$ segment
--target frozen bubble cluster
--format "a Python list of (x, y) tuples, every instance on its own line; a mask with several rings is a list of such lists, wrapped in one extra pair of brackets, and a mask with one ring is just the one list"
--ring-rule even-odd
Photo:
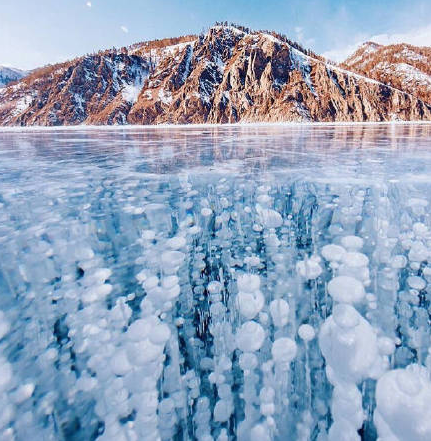
[[(117, 151), (106, 132), (92, 134), (99, 144), (97, 151), (77, 151), (66, 146), (74, 132), (55, 135), (50, 154), (41, 154), (33, 140), (43, 143), (46, 135), (15, 134), (15, 151), (0, 150), (0, 441), (166, 441), (170, 440), (225, 441), (431, 441), (431, 216), (431, 181), (393, 178), (378, 159), (368, 162), (379, 171), (362, 179), (354, 160), (343, 178), (322, 164), (318, 173), (287, 166), (271, 169), (259, 152), (251, 164), (243, 157), (242, 162), (228, 161), (235, 145), (227, 134), (211, 151), (196, 153), (194, 137), (190, 135), (190, 157), (172, 159), (175, 149), (163, 139), (161, 151), (150, 138), (122, 134), (120, 138), (131, 142), (124, 151)], [(155, 148), (139, 154), (138, 141)], [(251, 136), (243, 142), (252, 149), (257, 138)], [(192, 165), (198, 158), (212, 169)], [(168, 141), (176, 144), (184, 132)]]

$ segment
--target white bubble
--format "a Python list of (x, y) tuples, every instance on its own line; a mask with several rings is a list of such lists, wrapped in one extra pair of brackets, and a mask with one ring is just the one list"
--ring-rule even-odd
[(243, 274), (238, 277), (237, 283), (238, 287), (238, 291), (247, 292), (253, 292), (259, 289), (261, 284), (259, 275), (254, 274)]
[(14, 392), (13, 396), (13, 400), (16, 404), (20, 404), (31, 397), (32, 396), (35, 389), (35, 385), (31, 383), (30, 383), (19, 386), (19, 388)]
[(185, 237), (181, 236), (177, 236), (167, 240), (166, 245), (173, 250), (178, 250), (184, 247), (186, 244), (187, 243)]
[(345, 254), (346, 254), (346, 250), (342, 247), (338, 245), (333, 244), (329, 244), (324, 246), (321, 251), (322, 256), (328, 261), (333, 262), (340, 262)]
[(161, 258), (162, 264), (166, 266), (167, 267), (178, 267), (183, 263), (185, 256), (185, 254), (181, 252), (177, 251), (167, 251), (162, 254)]
[(277, 211), (257, 205), (256, 207), (260, 220), (261, 224), (268, 228), (278, 228), (283, 224), (283, 220), (281, 215)]
[(248, 321), (241, 326), (238, 331), (236, 335), (236, 342), (238, 349), (244, 352), (254, 352), (258, 350), (262, 347), (265, 337), (265, 332), (261, 325), (254, 321)]
[(291, 361), (296, 357), (297, 351), (297, 345), (292, 339), (285, 337), (275, 340), (272, 346), (271, 352), (275, 363), (285, 370), (289, 369)]
[(414, 441), (427, 441), (431, 439), (431, 421), (430, 417), (431, 387), (428, 371), (424, 367), (417, 365), (411, 365), (404, 369), (398, 369), (387, 372), (378, 381), (376, 388), (376, 408), (374, 419), (380, 438)]
[(275, 299), (270, 304), (270, 313), (275, 327), (281, 327), (285, 326), (288, 322), (289, 314), (290, 309), (288, 304), (285, 300), (281, 299)]
[(214, 420), (218, 422), (224, 422), (228, 421), (233, 411), (233, 407), (230, 401), (226, 400), (219, 400), (216, 404), (214, 410)]
[(149, 338), (152, 343), (159, 345), (164, 345), (169, 339), (171, 335), (171, 330), (170, 332), (169, 326), (163, 323), (160, 323), (153, 327), (150, 334), (149, 333)]
[(346, 248), (349, 251), (357, 251), (361, 249), (363, 247), (364, 243), (363, 239), (357, 236), (346, 236), (341, 239), (341, 243), (345, 249)]
[(365, 254), (357, 252), (348, 252), (342, 257), (342, 262), (349, 267), (358, 268), (364, 267), (368, 265), (369, 261), (368, 257)]
[(365, 296), (365, 292), (363, 284), (355, 278), (348, 276), (339, 276), (334, 278), (329, 282), (328, 287), (328, 292), (335, 301), (345, 303), (357, 303), (363, 300)]
[(395, 255), (397, 256), (393, 256), (391, 260), (391, 264), (392, 268), (399, 269), (400, 269), (404, 268), (407, 264), (407, 259), (405, 256), (401, 255)]
[(271, 441), (272, 438), (270, 434), (268, 429), (262, 424), (257, 424), (251, 429), (250, 436), (250, 441)]
[(321, 267), (317, 261), (313, 259), (306, 259), (308, 260), (298, 262), (296, 266), (296, 269), (299, 274), (305, 279), (310, 280), (315, 279), (320, 276), (322, 272), (322, 268)]
[(303, 340), (308, 342), (309, 341), (313, 340), (315, 337), (315, 331), (313, 327), (308, 324), (304, 324), (299, 327), (298, 332), (299, 337)]
[(206, 207), (205, 207), (201, 209), (201, 214), (203, 217), (207, 217), (211, 216), (213, 212), (210, 208)]
[(420, 277), (416, 276), (411, 276), (407, 278), (407, 282), (410, 287), (417, 290), (422, 290), (426, 287), (426, 283), (424, 279)]
[(239, 360), (239, 364), (241, 369), (243, 370), (247, 370), (251, 371), (255, 369), (258, 365), (258, 360), (255, 354), (253, 353), (246, 352), (242, 354), (241, 353)]
[(119, 349), (113, 356), (110, 361), (110, 366), (114, 374), (120, 376), (124, 376), (132, 370), (132, 365), (130, 364), (125, 350)]
[(264, 297), (260, 291), (256, 291), (253, 293), (239, 292), (237, 296), (237, 303), (238, 309), (241, 315), (245, 318), (249, 320), (253, 319), (262, 309), (264, 305), (265, 301)]
[(212, 281), (208, 284), (207, 288), (209, 293), (214, 294), (218, 294), (221, 292), (222, 288), (222, 284), (218, 281)]

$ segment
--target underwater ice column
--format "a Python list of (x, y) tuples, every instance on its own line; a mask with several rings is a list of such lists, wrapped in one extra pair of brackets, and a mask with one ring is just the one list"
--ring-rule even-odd
[[(272, 439), (271, 434), (274, 428), (273, 414), (274, 410), (274, 396), (271, 392), (271, 388), (267, 388), (258, 398), (256, 389), (259, 381), (258, 373), (260, 361), (256, 353), (263, 345), (266, 335), (265, 331), (261, 323), (258, 323), (252, 319), (257, 319), (265, 304), (265, 300), (260, 289), (261, 280), (257, 274), (243, 274), (238, 277), (237, 283), (239, 291), (236, 300), (238, 309), (242, 318), (248, 320), (239, 329), (236, 336), (237, 347), (242, 353), (239, 359), (239, 365), (243, 372), (244, 378), (244, 397), (245, 419), (240, 424), (238, 431), (238, 439), (266, 440)], [(262, 423), (258, 422), (259, 416), (255, 405), (260, 400), (260, 412), (265, 419)]]
[[(251, 432), (258, 417), (258, 412), (254, 403), (257, 401), (256, 388), (259, 379), (256, 370), (259, 365), (259, 360), (256, 354), (261, 348), (265, 339), (265, 330), (256, 320), (248, 320), (239, 327), (236, 334), (236, 346), (241, 352), (239, 359), (239, 365), (244, 374), (243, 395), (245, 419), (238, 425), (238, 440), (254, 439)], [(244, 318), (250, 317), (254, 318), (258, 312), (262, 309), (263, 305), (260, 290), (260, 278), (256, 275), (245, 275), (238, 279), (238, 288), (240, 293), (244, 293), (244, 295), (238, 297), (238, 304)], [(252, 300), (251, 309), (246, 308), (246, 304), (245, 295), (249, 296)]]
[(367, 295), (369, 312), (367, 316), (372, 323), (380, 327), (389, 338), (396, 339), (397, 318), (393, 312), (396, 304), (399, 287), (399, 272), (405, 267), (407, 260), (403, 255), (396, 255), (399, 249), (400, 223), (399, 215), (400, 211), (397, 207), (398, 201), (391, 200), (388, 186), (384, 184), (374, 189), (372, 193), (375, 197), (370, 199), (367, 209), (366, 223), (369, 231), (375, 235), (375, 246), (371, 257), (373, 270), (374, 282), (370, 289), (375, 293)]
[(407, 206), (404, 213), (403, 220), (404, 221), (401, 246), (407, 251), (408, 266), (405, 267), (408, 272), (407, 277), (401, 285), (404, 290), (399, 294), (400, 303), (399, 308), (401, 317), (400, 330), (402, 344), (411, 348), (413, 357), (409, 357), (409, 362), (416, 361), (421, 364), (426, 360), (429, 343), (429, 314), (427, 310), (427, 305), (430, 299), (428, 291), (429, 281), (426, 274), (430, 271), (428, 263), (431, 259), (430, 247), (431, 243), (431, 233), (429, 227), (429, 215), (424, 209), (427, 204), (426, 200), (412, 198), (407, 201)]
[(101, 437), (116, 436), (119, 440), (126, 439), (124, 433), (128, 428), (120, 425), (119, 419), (127, 417), (131, 410), (128, 400), (128, 393), (124, 385), (123, 377), (127, 370), (126, 355), (119, 348), (123, 327), (127, 326), (131, 313), (130, 309), (121, 298), (117, 299), (116, 306), (109, 311), (106, 305), (106, 296), (112, 291), (112, 286), (106, 282), (112, 273), (109, 269), (92, 267), (97, 261), (83, 265), (86, 275), (82, 280), (81, 297), (82, 309), (68, 314), (67, 323), (71, 340), (78, 357), (89, 357), (87, 363), (86, 370), (82, 371), (76, 383), (76, 390), (82, 393), (92, 393), (96, 400), (95, 411), (105, 426), (105, 434)]
[(357, 385), (367, 378), (378, 378), (388, 366), (387, 357), (382, 356), (379, 352), (377, 332), (366, 319), (362, 317), (352, 305), (361, 303), (365, 297), (364, 282), (368, 284), (367, 257), (358, 251), (362, 246), (362, 239), (354, 236), (346, 236), (341, 240), (344, 247), (332, 245), (324, 247), (322, 253), (327, 260), (334, 261), (340, 260), (341, 264), (338, 269), (339, 275), (333, 278), (328, 285), (328, 291), (335, 303), (332, 315), (325, 321), (320, 330), (319, 341), (320, 348), (327, 364), (326, 370), (328, 379), (334, 387), (331, 409), (333, 422), (329, 432), (329, 441), (355, 441), (360, 439), (357, 431), (361, 428), (364, 420), (364, 413), (362, 407), (362, 396)]
[[(181, 376), (181, 366), (179, 345), (177, 328), (170, 325), (170, 337), (166, 343), (166, 352), (169, 359), (169, 364), (164, 368), (162, 394), (170, 396), (162, 400), (159, 405), (159, 430), (162, 440), (170, 440), (175, 434), (179, 419), (186, 417), (185, 412), (187, 408), (187, 390), (189, 393), (189, 398), (196, 395), (196, 389), (199, 385), (199, 381), (192, 370), (188, 370), (184, 376)], [(179, 250), (184, 246), (186, 241), (183, 236), (178, 236), (168, 240), (166, 243), (168, 250), (161, 253), (161, 272), (163, 276), (161, 283), (163, 294), (161, 297), (167, 301), (162, 308), (161, 319), (166, 326), (174, 321), (173, 310), (178, 297), (181, 291), (179, 274), (179, 270), (183, 263), (185, 258), (185, 254)], [(183, 430), (186, 430), (185, 421), (182, 421), (183, 425)]]
[(214, 421), (220, 423), (228, 423), (234, 410), (233, 396), (231, 391), (232, 385), (228, 379), (229, 374), (232, 369), (232, 354), (235, 348), (231, 322), (226, 320), (227, 309), (221, 301), (221, 295), (217, 293), (216, 282), (212, 282), (209, 289), (213, 292), (211, 296), (212, 303), (210, 308), (211, 320), (210, 331), (214, 339), (213, 344), (213, 366), (214, 370), (209, 376), (210, 383), (216, 387), (218, 398), (214, 408), (213, 415)]
[(334, 387), (331, 407), (333, 422), (329, 432), (329, 441), (335, 441), (343, 440), (350, 441), (360, 440), (357, 430), (362, 426), (364, 418), (362, 407), (362, 396), (357, 386), (368, 374), (377, 357), (377, 340), (371, 327), (350, 304), (340, 304), (334, 307), (333, 314), (326, 320), (321, 329), (319, 337), (319, 344), (327, 363), (326, 369), (328, 378)]
[[(178, 351), (175, 347), (177, 336), (173, 335), (170, 328), (163, 320), (168, 317), (180, 293), (179, 279), (176, 274), (184, 259), (184, 253), (168, 247), (162, 252), (155, 246), (152, 250), (156, 257), (160, 253), (159, 259), (160, 271), (163, 275), (162, 280), (154, 273), (158, 271), (157, 267), (141, 272), (138, 276), (143, 282), (143, 286), (147, 295), (141, 303), (142, 318), (133, 323), (129, 329), (133, 343), (129, 343), (128, 356), (130, 361), (134, 366), (134, 373), (136, 384), (141, 386), (141, 390), (137, 390), (135, 396), (135, 408), (137, 412), (135, 423), (139, 439), (170, 439), (174, 434), (177, 421), (176, 408), (183, 405), (170, 397), (158, 402), (158, 381), (163, 373), (165, 357), (164, 353), (165, 347), (169, 346), (171, 358), (170, 365), (166, 367), (166, 387), (173, 393), (172, 381), (180, 380), (178, 369), (179, 369)], [(132, 328), (136, 328), (136, 332), (131, 332)]]

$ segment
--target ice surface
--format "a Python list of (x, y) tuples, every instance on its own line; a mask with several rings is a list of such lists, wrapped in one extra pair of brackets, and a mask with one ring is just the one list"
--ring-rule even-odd
[(430, 211), (431, 192), (431, 126), (426, 124), (386, 125), (247, 126), (225, 127), (20, 130), (0, 132), (0, 440), (142, 441), (174, 440), (421, 441), (430, 441), (431, 363), (430, 339), (431, 225)]

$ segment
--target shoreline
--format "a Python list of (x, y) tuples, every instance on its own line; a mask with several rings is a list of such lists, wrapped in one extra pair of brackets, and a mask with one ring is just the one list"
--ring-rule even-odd
[(341, 126), (370, 126), (374, 125), (379, 126), (420, 125), (431, 125), (431, 121), (388, 121), (378, 122), (364, 121), (362, 122), (250, 122), (228, 123), (224, 124), (218, 123), (188, 124), (166, 124), (144, 125), (84, 125), (86, 124), (67, 126), (0, 126), (0, 132), (41, 131), (91, 131), (102, 130), (111, 131), (123, 130), (127, 131), (131, 130), (176, 129), (184, 129), (231, 128), (264, 127), (293, 127), (297, 128), (304, 127), (318, 127)]

